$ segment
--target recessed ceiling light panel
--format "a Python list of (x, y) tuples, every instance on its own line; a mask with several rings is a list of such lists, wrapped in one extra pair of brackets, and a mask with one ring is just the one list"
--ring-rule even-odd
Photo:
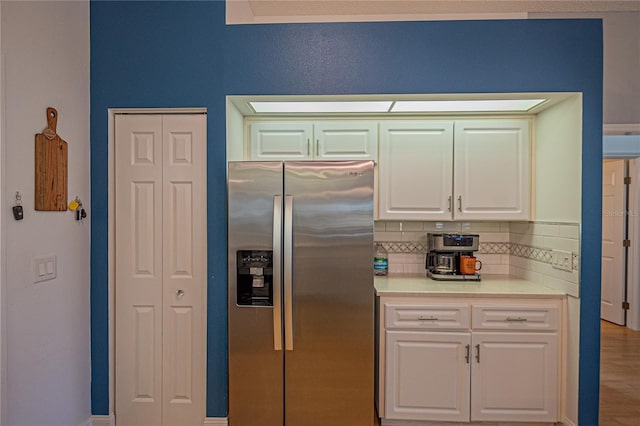
[(436, 100), (414, 101), (396, 101), (391, 111), (392, 112), (491, 112), (512, 111), (525, 112), (545, 101), (545, 99), (498, 99), (488, 100)]
[(338, 102), (328, 101), (294, 101), (290, 102), (278, 101), (253, 101), (248, 104), (257, 113), (355, 113), (381, 113), (388, 112), (392, 102), (390, 101), (342, 101)]

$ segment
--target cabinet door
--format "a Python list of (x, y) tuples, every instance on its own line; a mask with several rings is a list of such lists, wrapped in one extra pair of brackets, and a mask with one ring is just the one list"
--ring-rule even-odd
[(317, 122), (314, 126), (315, 152), (315, 159), (320, 160), (370, 160), (377, 161), (377, 121), (331, 121), (329, 122)]
[(384, 121), (380, 125), (379, 180), (379, 218), (398, 220), (452, 220), (451, 207), (453, 147), (453, 121), (421, 121)]
[(473, 358), (471, 370), (471, 421), (508, 421), (553, 422), (558, 420), (558, 402), (559, 374), (558, 333), (495, 333), (473, 332)]
[(313, 130), (313, 125), (308, 122), (277, 122), (263, 122), (251, 124), (250, 159), (259, 161), (280, 160), (304, 160), (312, 158), (312, 149), (311, 145)]
[(454, 196), (455, 200), (454, 219), (526, 220), (530, 218), (530, 160), (529, 121), (525, 119), (504, 120), (472, 120), (455, 122), (454, 181)]
[(470, 340), (470, 334), (461, 332), (438, 333), (432, 332), (387, 331), (386, 336), (385, 419), (392, 419), (450, 421), (469, 421), (469, 396), (470, 382), (468, 357)]

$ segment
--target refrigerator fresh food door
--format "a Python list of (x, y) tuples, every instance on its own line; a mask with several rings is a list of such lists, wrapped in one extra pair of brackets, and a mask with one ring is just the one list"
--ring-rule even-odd
[(284, 425), (283, 408), (283, 354), (281, 296), (282, 273), (281, 268), (283, 166), (281, 162), (230, 162), (228, 172), (228, 312), (229, 378), (229, 424), (241, 426), (280, 426)]
[(373, 425), (374, 377), (374, 298), (372, 264), (373, 242), (373, 163), (369, 161), (346, 161), (342, 162), (285, 162), (285, 197), (284, 227), (288, 224), (287, 216), (291, 214), (292, 230), (284, 229), (284, 247), (292, 244), (293, 252), (284, 251), (284, 265), (290, 255), (290, 272), (286, 266), (282, 274), (292, 273), (291, 286), (284, 285), (285, 363), (285, 426), (369, 426)]

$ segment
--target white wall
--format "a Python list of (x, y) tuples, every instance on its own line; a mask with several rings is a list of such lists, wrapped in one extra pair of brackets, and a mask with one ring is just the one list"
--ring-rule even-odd
[(227, 157), (227, 161), (240, 161), (244, 160), (244, 118), (236, 106), (227, 97), (226, 104), (226, 135)]
[(605, 135), (603, 138), (603, 156), (606, 158), (631, 158), (640, 157), (640, 134), (634, 135)]
[[(4, 236), (5, 220), (5, 207), (2, 201), (2, 195), (4, 192), (4, 167), (5, 162), (4, 139), (4, 71), (3, 51), (0, 47), (0, 425), (5, 424), (4, 420), (4, 416), (6, 404), (4, 388), (6, 387), (5, 374), (6, 369), (4, 349), (6, 345), (5, 340), (5, 326), (6, 322), (4, 318), (5, 309), (4, 304), (4, 285), (5, 279), (4, 275), (5, 269), (5, 240)], [(2, 7), (0, 7), (0, 46), (2, 46), (1, 26), (2, 18)]]
[[(2, 212), (10, 211), (17, 190), (22, 194), (25, 218), (19, 222), (8, 216), (2, 234), (6, 242), (4, 288), (6, 343), (3, 348), (6, 359), (6, 387), (3, 392), (7, 402), (3, 425), (82, 425), (90, 419), (90, 317), (89, 292), (90, 244), (89, 101), (89, 6), (87, 1), (69, 1), (15, 2), (1, 1), (1, 39), (4, 62), (4, 119), (3, 123), (4, 177), (2, 184)], [(46, 109), (49, 105), (58, 109), (58, 134), (68, 142), (68, 197), (80, 196), (89, 214), (84, 223), (76, 222), (73, 212), (34, 212), (34, 135), (46, 128)], [(50, 254), (57, 255), (57, 279), (36, 284), (32, 282), (32, 257)]]
[(551, 107), (539, 114), (536, 120), (534, 153), (535, 163), (533, 167), (535, 192), (534, 213), (536, 221), (581, 223), (581, 197), (582, 137), (582, 99), (580, 95), (575, 95), (560, 103)]
[(530, 13), (529, 18), (599, 18), (603, 20), (603, 64), (604, 68), (603, 83), (603, 124), (640, 124), (640, 12), (609, 12), (607, 13)]
[[(572, 226), (581, 224), (582, 156), (582, 95), (576, 94), (537, 115), (535, 130), (534, 158), (535, 220), (560, 223), (564, 226), (558, 226), (558, 233), (544, 243), (546, 247), (568, 250), (579, 254), (579, 228)], [(536, 269), (543, 274), (545, 285), (566, 290), (569, 295), (567, 302), (567, 354), (565, 421), (569, 424), (577, 424), (578, 404), (578, 388), (580, 304), (578, 283), (578, 271), (567, 272), (559, 271), (544, 265), (545, 269)], [(567, 245), (567, 239), (571, 239), (572, 243)], [(521, 265), (526, 270), (530, 268), (526, 265)]]

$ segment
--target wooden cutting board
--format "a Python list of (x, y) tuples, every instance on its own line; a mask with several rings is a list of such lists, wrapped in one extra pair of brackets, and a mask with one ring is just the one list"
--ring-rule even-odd
[(41, 133), (35, 135), (35, 210), (42, 211), (67, 211), (67, 185), (68, 163), (67, 158), (68, 152), (67, 143), (59, 137), (56, 132), (58, 114), (56, 109), (49, 107), (47, 111), (47, 128)]

